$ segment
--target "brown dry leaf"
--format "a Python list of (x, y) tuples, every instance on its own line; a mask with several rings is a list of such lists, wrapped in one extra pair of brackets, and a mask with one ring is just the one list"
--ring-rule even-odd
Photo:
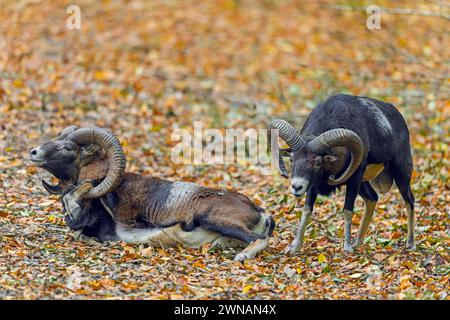
[(42, 207), (47, 207), (55, 204), (56, 202), (52, 200), (48, 200), (46, 201), (40, 202), (38, 205)]
[(373, 258), (378, 261), (382, 261), (386, 259), (387, 257), (386, 255), (381, 253), (378, 253), (374, 255)]

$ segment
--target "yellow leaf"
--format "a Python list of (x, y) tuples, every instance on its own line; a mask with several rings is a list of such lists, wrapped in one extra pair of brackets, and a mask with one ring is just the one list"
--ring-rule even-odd
[(115, 280), (107, 278), (105, 279), (104, 279), (99, 280), (99, 282), (103, 287), (107, 288), (111, 287), (115, 285)]
[(243, 294), (245, 294), (249, 292), (249, 290), (253, 289), (252, 288), (252, 285), (248, 285), (244, 287), (242, 291)]
[(243, 263), (243, 267), (248, 270), (251, 271), (255, 271), (255, 269), (251, 266), (246, 263)]
[(192, 266), (195, 267), (202, 269), (205, 269), (206, 267), (204, 264), (198, 261), (195, 261)]
[(94, 73), (94, 77), (96, 80), (100, 80), (100, 81), (108, 79), (108, 76), (106, 72), (101, 71), (97, 71)]
[(23, 88), (24, 86), (23, 82), (20, 80), (16, 79), (15, 81), (14, 79), (13, 85), (17, 88)]
[(361, 277), (362, 275), (362, 273), (356, 273), (349, 276), (351, 278), (356, 278), (354, 279)]
[(131, 290), (135, 290), (139, 288), (139, 286), (135, 284), (129, 283), (124, 283), (121, 285), (122, 289), (123, 289), (127, 291)]
[(320, 254), (318, 257), (318, 262), (321, 263), (327, 262), (327, 259), (324, 254)]
[(400, 289), (403, 290), (413, 285), (412, 284), (410, 281), (411, 278), (410, 275), (405, 275), (400, 277)]
[(123, 248), (126, 253), (129, 254), (135, 254), (135, 252), (134, 248), (129, 246), (126, 246)]
[(88, 281), (87, 284), (94, 290), (99, 290), (101, 288), (101, 284), (97, 281)]
[(433, 52), (431, 47), (429, 46), (424, 46), (422, 50), (424, 55), (427, 56), (431, 56)]
[(203, 244), (202, 246), (202, 250), (201, 250), (203, 255), (205, 255), (208, 251), (210, 249), (211, 245), (210, 243), (206, 243), (208, 244)]

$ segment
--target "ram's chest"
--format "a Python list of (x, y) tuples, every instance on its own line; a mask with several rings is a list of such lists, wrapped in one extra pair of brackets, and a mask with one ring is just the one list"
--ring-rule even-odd
[(189, 232), (183, 231), (179, 223), (173, 226), (165, 228), (129, 228), (119, 225), (116, 226), (116, 232), (118, 239), (128, 243), (137, 243), (148, 244), (155, 247), (174, 247), (181, 246), (187, 248), (195, 248), (200, 247), (204, 244), (208, 243), (219, 244), (224, 244), (228, 246), (241, 246), (242, 244), (238, 241), (221, 235), (215, 232), (210, 231), (203, 228), (199, 227)]
[(365, 181), (369, 181), (375, 179), (384, 169), (384, 164), (382, 163), (378, 164), (369, 164), (366, 168), (365, 172), (364, 172), (362, 180)]

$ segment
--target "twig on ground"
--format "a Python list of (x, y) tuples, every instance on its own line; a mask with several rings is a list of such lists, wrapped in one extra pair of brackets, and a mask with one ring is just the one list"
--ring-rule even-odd
[[(414, 9), (402, 8), (386, 8), (380, 7), (382, 13), (391, 14), (409, 15), (420, 16), (432, 17), (441, 18), (448, 20), (450, 20), (450, 14), (447, 14), (443, 11), (439, 12), (433, 11), (423, 11)], [(327, 4), (323, 7), (330, 9), (346, 11), (362, 11), (366, 12), (367, 7), (355, 6), (337, 5), (331, 4)]]

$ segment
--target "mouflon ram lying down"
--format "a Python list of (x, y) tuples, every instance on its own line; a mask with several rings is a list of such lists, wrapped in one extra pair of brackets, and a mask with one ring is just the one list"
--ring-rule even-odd
[[(315, 107), (307, 118), (301, 131), (297, 131), (292, 125), (281, 119), (273, 120), (269, 126), (269, 131), (273, 160), (277, 165), (282, 175), (287, 178), (288, 174), (282, 156), (289, 156), (292, 164), (291, 181), (291, 192), (299, 198), (306, 192), (305, 206), (297, 230), (295, 239), (287, 251), (293, 253), (302, 248), (305, 230), (312, 214), (314, 204), (318, 195), (329, 195), (342, 185), (346, 186), (344, 210), (344, 251), (353, 252), (351, 241), (351, 226), (354, 203), (358, 194), (365, 200), (366, 208), (354, 245), (362, 245), (378, 199), (377, 193), (383, 194), (389, 191), (394, 180), (406, 204), (408, 223), (406, 249), (415, 249), (414, 232), (415, 219), (414, 210), (414, 199), (410, 186), (410, 182), (413, 168), (408, 129), (403, 117), (393, 105), (371, 98), (337, 94)], [(290, 147), (279, 151), (278, 136)]]
[(105, 241), (121, 240), (132, 243), (145, 243), (160, 247), (173, 247), (179, 245), (186, 247), (198, 247), (206, 243), (218, 244), (223, 246), (246, 247), (234, 259), (240, 261), (251, 258), (266, 247), (275, 225), (274, 220), (246, 196), (236, 192), (204, 187), (193, 183), (163, 180), (158, 178), (125, 172), (126, 159), (118, 140), (110, 131), (97, 127), (79, 128), (72, 126), (63, 130), (58, 138), (31, 150), (30, 159), (33, 164), (46, 170), (54, 175), (59, 181), (58, 185), (52, 185), (43, 180), (42, 184), (48, 192), (60, 195), (66, 215), (64, 220), (72, 230), (81, 230), (83, 235)]

